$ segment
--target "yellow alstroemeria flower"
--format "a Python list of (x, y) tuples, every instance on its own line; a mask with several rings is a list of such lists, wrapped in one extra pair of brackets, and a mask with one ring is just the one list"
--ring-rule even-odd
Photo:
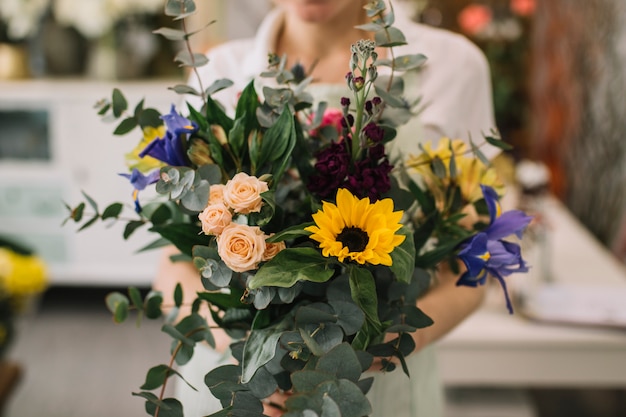
[(312, 233), (310, 238), (318, 242), (324, 257), (337, 257), (340, 263), (347, 259), (363, 264), (392, 266), (391, 252), (404, 241), (405, 235), (395, 234), (403, 225), (399, 222), (404, 212), (400, 211), (393, 211), (393, 199), (384, 199), (371, 203), (369, 198), (359, 199), (345, 189), (339, 189), (337, 193), (336, 204), (324, 201), (322, 209), (313, 215), (314, 225), (304, 229)]
[[(420, 174), (428, 187), (433, 193), (438, 201), (445, 196), (445, 191), (451, 184), (453, 180), (450, 176), (450, 163), (453, 156), (456, 168), (456, 176), (453, 181), (460, 186), (462, 198), (469, 203), (482, 199), (481, 184), (494, 188), (497, 192), (501, 192), (504, 186), (493, 167), (487, 166), (472, 154), (463, 140), (459, 139), (452, 140), (445, 137), (440, 139), (436, 150), (429, 141), (423, 146), (424, 152), (417, 156), (413, 156), (408, 159), (406, 165)], [(441, 161), (446, 170), (446, 177), (441, 178), (436, 175), (431, 168), (431, 163), (436, 157)]]
[(131, 171), (136, 168), (143, 173), (149, 172), (156, 168), (164, 167), (164, 163), (150, 156), (146, 156), (142, 158), (138, 155), (145, 149), (145, 147), (155, 139), (165, 136), (166, 130), (165, 125), (160, 126), (155, 128), (150, 126), (143, 128), (143, 138), (133, 150), (125, 155), (126, 162), (129, 169)]

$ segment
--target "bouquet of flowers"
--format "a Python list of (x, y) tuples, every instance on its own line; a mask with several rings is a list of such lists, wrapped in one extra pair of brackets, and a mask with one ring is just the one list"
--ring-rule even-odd
[(44, 262), (25, 247), (9, 240), (0, 237), (0, 359), (3, 357), (14, 337), (14, 323), (16, 315), (23, 311), (29, 299), (45, 290), (47, 281), (47, 275)]
[[(143, 226), (160, 236), (149, 248), (175, 244), (181, 253), (175, 259), (194, 263), (205, 290), (198, 293), (186, 318), (176, 317), (183, 304), (183, 288), (178, 284), (167, 306), (165, 295), (153, 290), (144, 296), (135, 288), (109, 294), (106, 301), (116, 321), (124, 321), (132, 308), (148, 318), (166, 317), (162, 330), (173, 338), (170, 364), (151, 367), (138, 395), (146, 400), (146, 411), (151, 415), (183, 415), (180, 401), (162, 396), (169, 377), (182, 377), (174, 367), (189, 362), (198, 343), (216, 344), (211, 328), (223, 329), (232, 339), (233, 363), (207, 370), (205, 382), (224, 409), (212, 415), (263, 416), (262, 401), (278, 389), (291, 393), (283, 408), (288, 416), (368, 416), (372, 410), (365, 396), (375, 379), (365, 373), (376, 362), (376, 369), (391, 371), (398, 365), (408, 374), (405, 357), (416, 348), (411, 333), (433, 323), (417, 306), (418, 298), (429, 284), (437, 264), (447, 262), (460, 276), (459, 285), (483, 285), (490, 273), (502, 283), (508, 274), (527, 271), (518, 244), (503, 239), (512, 234), (520, 235), (530, 219), (519, 211), (500, 213), (497, 194), (503, 190), (477, 143), (443, 139), (437, 145), (425, 144), (422, 154), (392, 163), (384, 146), (394, 139), (397, 116), (414, 111), (402, 98), (402, 71), (418, 71), (425, 58), (419, 54), (379, 59), (374, 46), (391, 47), (405, 43), (403, 34), (393, 26), (393, 11), (382, 1), (372, 1), (365, 7), (372, 22), (361, 28), (375, 32), (375, 41), (363, 40), (354, 44), (346, 82), (352, 94), (337, 103), (314, 103), (306, 88), (311, 81), (300, 66), (286, 68), (284, 57), (270, 56), (267, 71), (260, 75), (275, 80), (275, 87), (265, 87), (259, 96), (252, 81), (240, 94), (233, 118), (211, 96), (232, 83), (222, 79), (200, 91), (185, 84), (171, 87), (179, 93), (201, 98), (201, 108), (190, 105), (163, 115), (139, 102), (131, 113), (122, 91), (114, 90), (111, 99), (99, 102), (100, 114), (120, 120), (114, 133), (125, 134), (140, 126), (144, 136), (136, 149), (127, 156), (131, 170), (123, 174), (134, 187), (136, 219), (122, 218), (123, 203), (113, 203), (100, 211), (95, 201), (85, 194), (87, 201), (69, 209), (69, 218), (87, 227), (99, 220), (126, 221), (125, 238)], [(194, 10), (193, 2), (169, 0), (165, 12), (181, 20)], [(192, 69), (207, 62), (203, 54), (181, 51), (176, 60)], [(156, 31), (171, 40), (188, 40), (189, 32), (164, 27)], [(384, 64), (393, 68), (391, 77), (378, 76), (376, 67)], [(146, 201), (138, 195), (150, 187), (158, 196)], [(496, 136), (488, 135), (485, 143), (506, 147)], [(95, 213), (85, 221), (85, 206), (90, 205)], [(208, 322), (201, 309), (210, 312)]]

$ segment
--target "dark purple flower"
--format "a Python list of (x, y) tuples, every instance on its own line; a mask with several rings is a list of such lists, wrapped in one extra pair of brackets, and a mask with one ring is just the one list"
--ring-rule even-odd
[(370, 122), (363, 129), (365, 136), (373, 142), (378, 143), (382, 142), (384, 135), (384, 130), (378, 125), (376, 123)]
[(377, 164), (373, 164), (368, 158), (356, 164), (353, 172), (349, 174), (346, 187), (354, 194), (361, 198), (365, 197), (369, 197), (371, 201), (376, 201), (380, 199), (382, 195), (388, 191), (391, 187), (389, 175), (394, 166), (390, 164), (386, 158)]
[(488, 273), (493, 276), (500, 282), (503, 289), (507, 307), (510, 313), (514, 312), (512, 306), (504, 278), (516, 272), (528, 272), (528, 267), (521, 254), (521, 250), (518, 244), (502, 240), (503, 238), (514, 234), (521, 238), (523, 231), (533, 218), (518, 210), (511, 210), (500, 215), (501, 211), (496, 192), (490, 187), (480, 185), (490, 214), (490, 224), (486, 229), (473, 236), (467, 242), (463, 244), (463, 248), (458, 255), (468, 269), (458, 280), (457, 285), (474, 286), (485, 284)]
[(139, 191), (144, 190), (147, 186), (156, 182), (159, 180), (159, 174), (160, 170), (158, 169), (152, 171), (146, 175), (140, 172), (138, 169), (134, 168), (130, 174), (123, 173), (119, 174), (119, 175), (129, 179), (131, 184), (134, 188), (133, 194), (133, 198), (135, 205), (135, 210), (138, 214), (142, 209), (138, 199)]
[(346, 148), (345, 141), (331, 143), (328, 147), (321, 150), (315, 155), (317, 160), (315, 164), (316, 174), (311, 175), (309, 179), (308, 188), (311, 192), (325, 198), (334, 194), (344, 180), (348, 172), (350, 157)]

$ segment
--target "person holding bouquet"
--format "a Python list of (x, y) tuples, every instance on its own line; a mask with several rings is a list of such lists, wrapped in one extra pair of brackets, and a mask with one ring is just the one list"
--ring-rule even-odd
[[(287, 57), (287, 68), (297, 64), (314, 78), (308, 89), (316, 101), (325, 101), (338, 107), (342, 97), (349, 95), (345, 77), (351, 57), (351, 45), (358, 40), (372, 38), (372, 34), (356, 27), (369, 21), (364, 9), (366, 0), (274, 0), (275, 8), (266, 16), (253, 39), (229, 41), (208, 51), (209, 64), (199, 68), (200, 80), (193, 75), (188, 82), (200, 90), (216, 80), (228, 78), (235, 82), (233, 86), (217, 93), (213, 97), (226, 106), (226, 111), (232, 113), (239, 94), (252, 79), (267, 69), (269, 54)], [(495, 127), (488, 64), (479, 49), (461, 35), (412, 22), (402, 2), (394, 2), (395, 25), (404, 33), (408, 44), (394, 48), (399, 53), (421, 53), (427, 57), (422, 69), (406, 74), (404, 90), (407, 100), (419, 101), (419, 110), (398, 128), (397, 136), (387, 151), (391, 158), (403, 158), (419, 152), (418, 144), (444, 137), (461, 139), (478, 138)], [(380, 373), (368, 395), (374, 410), (371, 416), (424, 417), (443, 416), (443, 389), (438, 377), (433, 344), (479, 307), (484, 296), (485, 286), (474, 288), (456, 285), (460, 275), (443, 263), (438, 267), (430, 289), (418, 300), (419, 308), (434, 320), (434, 324), (412, 333), (418, 350), (407, 358), (411, 379), (400, 372)], [(193, 391), (183, 383), (178, 384), (177, 396), (183, 402), (186, 416), (195, 417), (221, 409), (218, 403), (212, 405), (207, 398), (210, 394), (203, 383), (207, 362), (219, 360), (220, 356), (208, 348), (196, 350), (193, 360), (180, 372), (200, 391)], [(203, 289), (196, 270), (190, 263), (171, 263), (168, 256), (176, 252), (172, 250), (165, 253), (154, 288), (170, 295), (179, 281), (189, 297)], [(223, 340), (218, 340), (218, 350), (227, 348), (229, 341), (225, 334)], [(280, 415), (280, 410), (266, 407), (267, 415)], [(203, 105), (196, 97), (187, 97), (191, 105)], [(378, 48), (377, 52), (381, 58), (387, 57), (388, 50)], [(485, 154), (489, 159), (495, 156), (496, 148)], [(379, 68), (382, 75), (388, 68)]]

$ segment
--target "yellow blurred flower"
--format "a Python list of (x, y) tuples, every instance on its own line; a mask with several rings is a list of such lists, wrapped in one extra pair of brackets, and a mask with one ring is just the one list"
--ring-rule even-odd
[[(433, 194), (438, 203), (442, 202), (445, 197), (446, 190), (453, 184), (460, 186), (461, 194), (465, 202), (472, 203), (482, 198), (481, 184), (492, 187), (500, 194), (504, 189), (504, 185), (494, 168), (486, 165), (473, 155), (467, 144), (461, 139), (452, 140), (446, 137), (439, 139), (438, 147), (434, 149), (430, 141), (423, 146), (424, 152), (417, 156), (411, 156), (407, 161), (406, 165), (422, 176), (426, 185)], [(433, 170), (433, 162), (446, 169), (444, 175), (438, 175)], [(455, 177), (451, 176), (451, 162), (454, 157)]]
[(392, 260), (390, 253), (403, 242), (406, 236), (399, 234), (395, 234), (403, 225), (399, 222), (404, 212), (400, 211), (393, 211), (393, 200), (389, 199), (379, 200), (372, 204), (369, 198), (359, 199), (345, 189), (339, 189), (337, 193), (337, 205), (324, 201), (322, 209), (313, 215), (314, 225), (304, 229), (314, 234), (309, 237), (318, 242), (324, 257), (336, 256), (341, 263), (347, 258), (360, 264), (384, 265), (391, 266)]
[(156, 128), (149, 126), (143, 128), (143, 138), (133, 150), (125, 155), (126, 162), (128, 167), (131, 171), (135, 168), (144, 173), (150, 172), (152, 170), (164, 166), (164, 163), (148, 155), (142, 158), (138, 155), (145, 149), (145, 147), (155, 139), (165, 136), (166, 130), (165, 126), (163, 125)]
[(21, 255), (5, 248), (0, 248), (0, 292), (11, 297), (24, 297), (37, 294), (45, 290), (47, 283), (47, 271), (44, 262), (38, 257), (31, 255)]

